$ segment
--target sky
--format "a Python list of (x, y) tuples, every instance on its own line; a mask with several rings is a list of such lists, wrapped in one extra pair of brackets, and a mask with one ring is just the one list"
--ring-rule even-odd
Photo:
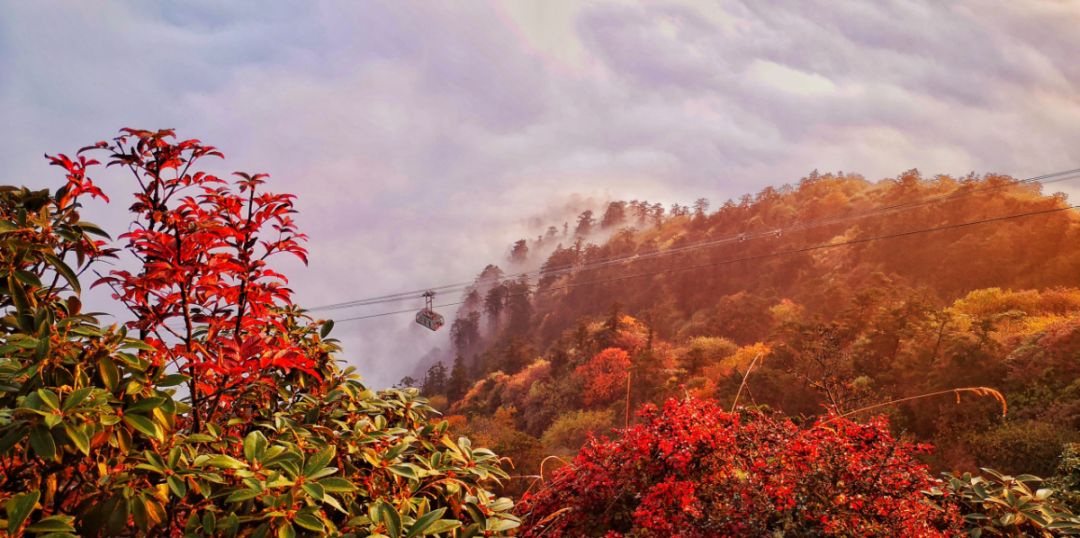
[[(272, 190), (297, 193), (298, 223), (309, 236), (310, 265), (283, 263), (300, 304), (312, 306), (468, 280), (486, 264), (504, 262), (510, 243), (591, 204), (617, 198), (686, 203), (703, 196), (717, 202), (797, 180), (813, 170), (855, 172), (877, 180), (917, 167), (924, 175), (997, 172), (1022, 177), (1080, 167), (1080, 32), (1080, 4), (1054, 1), (651, 1), (645, 2), (560, 0), (440, 2), (72, 2), (0, 0), (0, 167), (5, 183), (55, 188), (63, 177), (41, 157), (112, 137), (120, 127), (175, 128), (182, 138), (199, 138), (226, 153), (225, 169), (270, 172)], [(421, 355), (446, 343), (446, 330), (431, 334), (404, 315), (337, 324), (346, 359), (374, 386), (388, 386), (408, 373)], [(130, 185), (118, 178), (100, 182), (115, 202), (89, 206), (84, 217), (122, 231)], [(395, 304), (339, 313), (342, 317), (421, 306)]]

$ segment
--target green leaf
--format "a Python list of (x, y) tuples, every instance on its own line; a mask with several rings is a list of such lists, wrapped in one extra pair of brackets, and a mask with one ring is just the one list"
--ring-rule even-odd
[(111, 236), (101, 228), (95, 224), (84, 221), (80, 221), (75, 224), (74, 227), (78, 228), (85, 233), (95, 235), (111, 240)]
[(514, 503), (511, 499), (504, 497), (498, 499), (494, 502), (489, 505), (489, 509), (495, 512), (506, 512), (510, 511), (514, 507)]
[(320, 330), (320, 338), (325, 339), (330, 333), (334, 327), (335, 324), (333, 320), (328, 320), (324, 322)]
[(243, 443), (244, 449), (244, 454), (246, 459), (251, 462), (262, 459), (268, 442), (266, 438), (260, 431), (256, 430), (248, 434), (245, 438)]
[(63, 403), (62, 410), (65, 412), (69, 411), (83, 402), (93, 391), (93, 387), (85, 387), (73, 391)]
[(343, 478), (337, 477), (323, 478), (318, 483), (323, 487), (326, 492), (334, 493), (355, 491), (358, 488), (349, 481)]
[(211, 456), (205, 461), (204, 465), (207, 465), (220, 468), (233, 469), (240, 469), (247, 468), (247, 464), (227, 455), (219, 454)]
[(395, 508), (386, 502), (380, 501), (377, 506), (377, 511), (379, 519), (386, 527), (391, 538), (399, 538), (401, 535), (401, 517)]
[(341, 505), (339, 501), (332, 496), (327, 494), (328, 495), (324, 495), (323, 502), (329, 505), (334, 508), (338, 511), (344, 514), (349, 514), (349, 512)]
[(156, 386), (161, 387), (170, 387), (180, 385), (187, 382), (190, 378), (189, 376), (182, 374), (173, 374), (164, 376), (157, 380)]
[(40, 497), (40, 492), (36, 490), (13, 496), (5, 505), (5, 509), (8, 521), (8, 533), (14, 535), (32, 511)]
[(487, 527), (488, 531), (501, 532), (516, 528), (520, 526), (520, 522), (514, 519), (499, 519), (490, 521)]
[(161, 397), (147, 397), (149, 398), (144, 398), (125, 408), (124, 413), (145, 413), (161, 406), (165, 402), (165, 398)]
[(302, 488), (308, 495), (317, 500), (321, 502), (323, 500), (325, 492), (322, 486), (317, 483), (311, 483), (310, 482), (302, 484)]
[(171, 475), (167, 477), (167, 482), (170, 489), (178, 498), (185, 498), (187, 491), (186, 485), (183, 480), (183, 479), (175, 475)]
[(25, 530), (32, 533), (68, 533), (76, 531), (73, 526), (74, 517), (66, 515), (55, 515), (44, 518), (33, 524), (28, 526)]
[(52, 410), (60, 410), (60, 401), (57, 395), (53, 391), (46, 389), (38, 389), (37, 393), (41, 400)]
[(31, 430), (30, 435), (30, 444), (35, 453), (43, 459), (50, 460), (55, 460), (57, 457), (55, 442), (48, 428), (40, 425)]
[(405, 463), (388, 466), (388, 470), (395, 474), (408, 479), (419, 480), (419, 468), (413, 464)]
[(81, 291), (81, 289), (78, 278), (73, 270), (59, 258), (52, 254), (44, 251), (41, 256), (67, 281), (73, 290), (77, 293)]
[(99, 372), (106, 387), (111, 391), (115, 391), (119, 385), (120, 379), (120, 375), (114, 362), (112, 359), (106, 356), (102, 356), (98, 364), (99, 368)]
[(89, 456), (89, 438), (85, 432), (80, 428), (71, 424), (64, 424), (64, 428), (65, 432), (78, 449), (80, 451), (85, 455)]
[(234, 492), (227, 497), (225, 503), (237, 503), (246, 501), (257, 497), (260, 493), (259, 491), (252, 489), (243, 489)]
[(461, 526), (463, 524), (457, 520), (446, 519), (442, 520), (436, 521), (425, 530), (423, 534), (425, 535), (440, 534), (444, 534)]
[(305, 529), (321, 533), (324, 532), (325, 528), (322, 520), (315, 515), (309, 512), (299, 512), (295, 515), (294, 522), (295, 524)]
[(486, 528), (487, 524), (487, 518), (480, 507), (476, 504), (472, 502), (465, 503), (465, 508), (473, 522), (478, 524), (482, 528)]
[(336, 454), (336, 449), (332, 444), (320, 451), (309, 456), (303, 470), (303, 474), (308, 477), (323, 469), (333, 459)]
[(439, 508), (439, 509), (429, 512), (416, 519), (406, 535), (406, 538), (412, 538), (416, 536), (422, 536), (428, 528), (436, 521), (440, 519), (445, 512), (447, 508)]
[(294, 527), (291, 523), (285, 522), (282, 526), (278, 528), (277, 537), (280, 538), (295, 538), (296, 534)]
[(128, 425), (149, 437), (157, 440), (160, 442), (164, 442), (164, 436), (161, 430), (151, 419), (141, 415), (123, 415), (123, 421)]

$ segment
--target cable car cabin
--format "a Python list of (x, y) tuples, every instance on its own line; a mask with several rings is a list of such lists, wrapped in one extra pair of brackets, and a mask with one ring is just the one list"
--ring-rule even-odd
[(429, 308), (425, 308), (417, 312), (415, 320), (419, 324), (433, 331), (436, 331), (444, 325), (444, 317), (438, 313)]

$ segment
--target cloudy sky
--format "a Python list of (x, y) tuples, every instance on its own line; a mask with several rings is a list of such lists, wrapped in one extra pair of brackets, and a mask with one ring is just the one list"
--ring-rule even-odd
[[(53, 187), (60, 178), (40, 157), (110, 137), (119, 127), (171, 128), (221, 147), (228, 157), (226, 168), (270, 172), (276, 189), (299, 194), (300, 224), (310, 235), (311, 265), (289, 268), (300, 303), (316, 305), (469, 279), (488, 261), (500, 261), (512, 239), (535, 233), (530, 223), (562, 218), (562, 209), (619, 197), (684, 203), (702, 196), (718, 201), (800, 178), (811, 170), (859, 172), (874, 180), (917, 167), (925, 174), (991, 171), (1026, 176), (1080, 166), (1080, 32), (1080, 4), (1051, 1), (971, 2), (682, 1), (648, 2), (555, 0), (442, 2), (183, 2), (0, 2), (0, 167), (6, 183)], [(376, 386), (394, 382), (426, 350), (445, 343), (445, 332), (430, 334), (402, 317), (338, 324), (348, 358)], [(116, 202), (92, 208), (90, 219), (121, 226), (129, 184), (106, 183)]]

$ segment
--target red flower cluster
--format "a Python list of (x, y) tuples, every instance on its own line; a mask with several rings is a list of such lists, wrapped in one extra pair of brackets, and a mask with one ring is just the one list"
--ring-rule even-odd
[(753, 411), (726, 413), (713, 400), (669, 400), (661, 410), (649, 405), (640, 413), (644, 420), (613, 440), (591, 439), (571, 464), (563, 468), (536, 493), (523, 499), (520, 508), (525, 517), (525, 536), (670, 536), (689, 537), (789, 535), (868, 535), (935, 536), (950, 535), (959, 530), (962, 521), (954, 509), (944, 510), (931, 503), (922, 493), (936, 485), (926, 467), (914, 458), (928, 448), (895, 439), (882, 418), (861, 425), (844, 419), (823, 419), (808, 428), (800, 428), (790, 421)]

